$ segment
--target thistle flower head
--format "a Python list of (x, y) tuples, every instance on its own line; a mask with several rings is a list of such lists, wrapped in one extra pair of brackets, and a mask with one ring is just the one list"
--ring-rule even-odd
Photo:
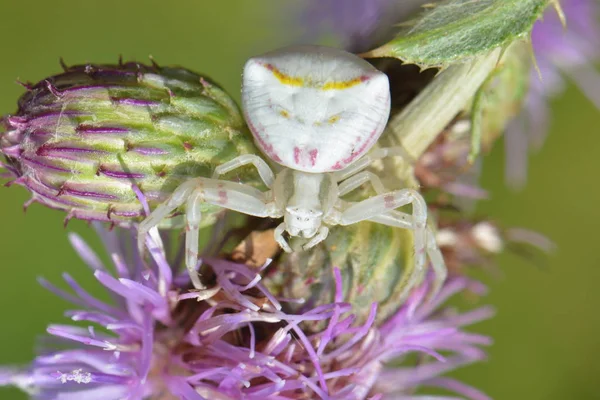
[(487, 192), (478, 186), (477, 181), (479, 177), (480, 167), (468, 164), (468, 157), (471, 145), (470, 143), (471, 125), (469, 120), (459, 119), (444, 130), (429, 147), (424, 154), (420, 157), (415, 166), (415, 175), (425, 193), (437, 190), (451, 195), (475, 200), (489, 197)]
[[(204, 291), (190, 293), (187, 273), (180, 272), (177, 253), (171, 258), (157, 233), (148, 242), (153, 261), (146, 264), (134, 250), (132, 233), (118, 228), (111, 232), (98, 229), (114, 265), (113, 272), (106, 268), (78, 236), (70, 235), (74, 246), (112, 298), (112, 303), (102, 301), (88, 293), (69, 276), (64, 276), (71, 294), (42, 281), (44, 286), (74, 304), (78, 309), (65, 314), (74, 321), (74, 325), (49, 325), (48, 332), (53, 338), (29, 368), (22, 370), (6, 368), (0, 372), (0, 384), (18, 386), (38, 399), (74, 399), (78, 398), (111, 399), (316, 399), (379, 399), (386, 395), (408, 394), (423, 385), (442, 387), (473, 399), (488, 398), (476, 390), (439, 376), (448, 370), (483, 359), (485, 355), (480, 347), (489, 344), (489, 338), (465, 332), (462, 327), (489, 317), (491, 310), (486, 307), (460, 314), (441, 304), (449, 297), (464, 290), (483, 291), (481, 285), (463, 278), (452, 279), (435, 298), (427, 299), (428, 285), (427, 281), (385, 322), (376, 325), (377, 304), (372, 304), (366, 322), (357, 323), (352, 305), (343, 301), (341, 273), (334, 269), (335, 297), (333, 303), (301, 307), (299, 312), (290, 312), (289, 303), (303, 303), (299, 300), (281, 298), (267, 290), (256, 269), (223, 259), (204, 259), (213, 278), (213, 285)], [(413, 365), (404, 358), (408, 353), (416, 353), (421, 361)], [(392, 361), (405, 363), (400, 370), (387, 364)]]
[[(0, 130), (0, 151), (7, 159), (5, 166), (15, 178), (11, 183), (22, 185), (32, 193), (31, 201), (69, 212), (67, 216), (88, 220), (102, 220), (120, 224), (128, 224), (142, 216), (142, 208), (132, 187), (137, 186), (145, 195), (151, 206), (162, 203), (180, 183), (191, 177), (210, 176), (215, 166), (240, 154), (255, 151), (251, 137), (233, 100), (219, 87), (208, 79), (185, 69), (143, 65), (138, 63), (121, 63), (117, 65), (85, 65), (66, 67), (63, 73), (47, 78), (36, 84), (23, 84), (28, 90), (19, 100), (17, 113), (3, 118)], [(216, 207), (205, 208), (209, 223)], [(240, 170), (247, 182), (252, 184), (252, 175)]]
[(369, 50), (393, 33), (393, 26), (416, 9), (425, 1), (421, 0), (405, 0), (401, 2), (395, 2), (388, 0), (310, 0), (303, 3), (299, 12), (294, 14), (296, 24), (300, 23), (305, 27), (309, 27), (306, 31), (306, 39), (313, 41), (319, 37), (330, 37), (341, 47), (352, 52), (361, 52)]
[(534, 249), (546, 253), (554, 251), (555, 247), (553, 242), (541, 234), (522, 228), (513, 227), (509, 228), (504, 228), (494, 221), (470, 218), (454, 218), (443, 215), (438, 218), (439, 228), (436, 235), (436, 239), (444, 256), (450, 275), (464, 275), (464, 270), (468, 267), (477, 266), (481, 268), (491, 269), (495, 267), (495, 256), (506, 250), (510, 250), (533, 261)]

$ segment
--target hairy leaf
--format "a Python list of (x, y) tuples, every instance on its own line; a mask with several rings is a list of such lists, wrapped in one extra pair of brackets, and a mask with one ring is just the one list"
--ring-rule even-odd
[(396, 57), (408, 63), (413, 63), (425, 68), (430, 67), (444, 67), (452, 63), (487, 53), (498, 47), (506, 47), (515, 40), (528, 36), (535, 22), (539, 18), (550, 3), (558, 4), (553, 0), (446, 0), (425, 13), (411, 24), (410, 28), (385, 45), (363, 55), (367, 57)]

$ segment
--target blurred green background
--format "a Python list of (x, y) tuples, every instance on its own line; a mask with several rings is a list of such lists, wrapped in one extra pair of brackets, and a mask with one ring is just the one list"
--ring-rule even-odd
[[(510, 226), (526, 227), (545, 234), (558, 244), (558, 250), (541, 269), (514, 255), (506, 254), (499, 259), (504, 277), (486, 277), (492, 292), (483, 301), (497, 306), (498, 316), (470, 329), (494, 336), (495, 343), (489, 350), (489, 361), (457, 371), (454, 375), (486, 392), (495, 399), (563, 400), (568, 399), (600, 399), (597, 381), (600, 374), (597, 358), (600, 354), (600, 245), (598, 241), (600, 191), (597, 174), (600, 170), (600, 114), (575, 88), (569, 88), (564, 96), (553, 103), (552, 130), (543, 151), (530, 158), (529, 185), (517, 194), (504, 187), (504, 156), (501, 142), (485, 160), (482, 186), (492, 193), (492, 200), (479, 203), (478, 212)], [(147, 61), (150, 54), (161, 64), (178, 64), (209, 75), (238, 98), (241, 66), (249, 56), (286, 44), (303, 33), (288, 24), (292, 17), (279, 2), (231, 0), (218, 2), (183, 0), (169, 3), (157, 0), (17, 1), (1, 0), (0, 48), (4, 51), (0, 68), (0, 114), (14, 112), (23, 89), (14, 83), (16, 78), (33, 82), (60, 71), (58, 60), (62, 56), (67, 64), (94, 62), (116, 62), (120, 54), (126, 60)], [(73, 220), (66, 230), (62, 226), (63, 213), (34, 204), (25, 215), (20, 208), (29, 195), (22, 187), (0, 188), (1, 251), (0, 303), (3, 317), (0, 333), (0, 364), (24, 364), (34, 356), (36, 336), (43, 334), (47, 323), (67, 323), (62, 313), (70, 305), (40, 288), (35, 279), (40, 275), (59, 283), (61, 273), (66, 270), (87, 286), (93, 286), (91, 275), (71, 249), (66, 236), (67, 231), (79, 232), (98, 249), (98, 242), (85, 224)], [(0, 399), (22, 399), (26, 397), (17, 391), (0, 389)]]

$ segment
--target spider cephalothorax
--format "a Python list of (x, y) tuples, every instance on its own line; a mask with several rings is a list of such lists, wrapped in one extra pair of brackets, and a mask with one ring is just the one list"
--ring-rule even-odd
[[(400, 148), (382, 148), (367, 154), (384, 130), (390, 110), (390, 94), (387, 76), (357, 56), (337, 49), (317, 46), (296, 46), (269, 53), (249, 60), (244, 69), (242, 92), (244, 115), (259, 148), (273, 161), (283, 167), (276, 175), (259, 155), (242, 155), (217, 167), (212, 178), (195, 178), (181, 185), (167, 202), (155, 209), (139, 228), (140, 248), (147, 231), (185, 203), (187, 224), (187, 267), (195, 287), (203, 288), (195, 269), (198, 259), (198, 229), (201, 218), (199, 207), (200, 202), (207, 202), (250, 215), (284, 219), (275, 230), (275, 239), (286, 252), (293, 251), (283, 235), (306, 238), (303, 249), (309, 249), (324, 240), (329, 232), (329, 226), (347, 225), (366, 220), (413, 230), (415, 250), (415, 268), (406, 290), (410, 289), (424, 273), (427, 252), (436, 271), (438, 286), (445, 280), (446, 271), (442, 256), (427, 225), (427, 207), (421, 195), (413, 189), (386, 191), (378, 176), (365, 170), (373, 161), (389, 156), (401, 156), (405, 154)], [(247, 164), (253, 164), (269, 190), (263, 193), (251, 186), (217, 179), (220, 175)], [(341, 197), (369, 181), (378, 195), (359, 202), (344, 201)], [(394, 210), (408, 204), (412, 204), (412, 214)]]

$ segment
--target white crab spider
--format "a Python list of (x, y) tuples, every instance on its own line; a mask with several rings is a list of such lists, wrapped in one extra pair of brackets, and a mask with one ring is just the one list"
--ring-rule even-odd
[[(425, 201), (417, 191), (408, 188), (386, 192), (379, 178), (365, 169), (374, 161), (389, 156), (406, 154), (399, 148), (382, 148), (365, 155), (376, 142), (386, 125), (390, 109), (390, 94), (387, 76), (357, 56), (337, 49), (317, 46), (296, 46), (252, 58), (244, 66), (242, 93), (244, 114), (257, 145), (269, 158), (284, 167), (275, 175), (262, 157), (249, 154), (240, 156), (217, 167), (212, 178), (197, 178), (189, 180), (176, 189), (168, 201), (159, 206), (139, 225), (139, 245), (141, 249), (148, 230), (185, 203), (187, 224), (186, 245), (186, 265), (194, 286), (199, 289), (203, 288), (196, 270), (198, 259), (198, 234), (201, 217), (199, 206), (203, 201), (253, 216), (284, 219), (275, 230), (275, 239), (286, 252), (292, 251), (283, 233), (308, 239), (303, 248), (308, 249), (323, 241), (332, 225), (348, 225), (367, 220), (412, 230), (414, 234), (415, 266), (405, 290), (410, 290), (424, 274), (427, 252), (436, 273), (435, 289), (442, 285), (446, 275), (445, 265), (432, 233), (427, 227), (427, 209)], [(250, 186), (218, 179), (219, 175), (252, 163), (269, 190), (262, 192)], [(340, 197), (367, 182), (371, 183), (378, 195), (356, 203), (343, 201)], [(394, 209), (412, 204), (412, 215)]]

